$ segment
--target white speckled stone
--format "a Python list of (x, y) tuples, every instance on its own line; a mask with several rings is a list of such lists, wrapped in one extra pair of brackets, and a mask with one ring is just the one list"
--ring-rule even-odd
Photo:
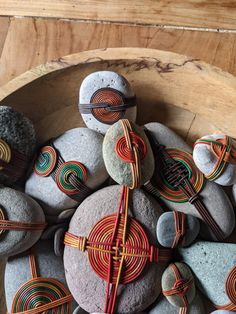
[[(203, 174), (207, 176), (208, 175), (213, 171), (218, 159), (214, 154), (209, 145), (203, 144), (196, 144), (193, 151), (193, 158), (195, 163), (198, 168)], [(226, 186), (233, 185), (236, 181), (236, 165), (234, 164), (227, 164), (223, 173), (215, 180), (213, 181), (221, 185)], [(211, 135), (207, 135), (202, 137), (201, 139), (204, 140), (204, 139), (216, 141), (216, 140), (224, 138), (226, 136), (223, 134), (213, 134)]]
[[(23, 193), (6, 187), (0, 187), (0, 206), (4, 212), (5, 218), (11, 221), (42, 223), (44, 223), (45, 219), (44, 214), (42, 209), (37, 202), (30, 197)], [(39, 239), (43, 231), (44, 230), (38, 230), (18, 231), (10, 230), (4, 232), (0, 237), (0, 257), (12, 256), (22, 252), (28, 249), (36, 243)]]
[[(171, 248), (174, 242), (175, 236), (176, 238), (175, 221), (173, 213), (174, 212), (166, 212), (161, 215), (157, 223), (157, 238), (159, 243), (163, 246), (169, 248)], [(182, 239), (182, 240), (178, 246), (187, 246), (191, 244), (196, 238), (198, 235), (200, 229), (200, 225), (198, 219), (195, 217), (191, 215), (185, 215), (185, 233)]]
[[(32, 278), (30, 270), (29, 257), (28, 253), (17, 256), (8, 260), (6, 267), (5, 274), (5, 290), (7, 306), (8, 311), (10, 312), (13, 299), (15, 294), (21, 285)], [(53, 243), (49, 241), (39, 241), (34, 247), (34, 252), (36, 260), (37, 270), (39, 276), (46, 278), (52, 278), (56, 279), (62, 283), (66, 286), (65, 276), (64, 271), (62, 258), (55, 256), (53, 249)]]
[[(124, 77), (119, 74), (115, 72), (109, 71), (99, 71), (89, 74), (83, 81), (80, 88), (79, 103), (84, 104), (89, 104), (92, 96), (98, 89), (109, 87), (117, 90), (122, 93), (127, 97), (134, 96), (134, 93), (128, 81)], [(92, 129), (100, 133), (105, 134), (109, 128), (111, 124), (105, 124), (99, 121), (91, 114), (81, 114), (84, 121), (88, 128)], [(134, 106), (126, 109), (125, 113), (123, 117), (135, 122), (137, 113), (137, 108), (138, 107)]]
[[(121, 185), (132, 186), (132, 176), (131, 167), (130, 163), (123, 161), (118, 155), (115, 150), (116, 144), (119, 139), (124, 136), (124, 133), (122, 125), (120, 121), (118, 121), (108, 130), (105, 136), (103, 144), (103, 156), (106, 168), (109, 174), (112, 178), (116, 182)], [(141, 162), (141, 185), (148, 181), (152, 177), (154, 170), (154, 160), (153, 153), (148, 140), (143, 130), (143, 128), (131, 123), (131, 126), (134, 132), (142, 138), (145, 142), (147, 146), (147, 154), (145, 158)]]
[(199, 241), (187, 248), (178, 249), (183, 261), (184, 262), (189, 265), (189, 266), (196, 277), (196, 284), (201, 291), (206, 295), (213, 304), (220, 305), (226, 305), (229, 301), (228, 297), (225, 291), (225, 281), (227, 276), (230, 271), (236, 264), (236, 244), (221, 243), (207, 242)]
[[(107, 171), (106, 171), (102, 156), (102, 148), (103, 136), (96, 132), (87, 128), (75, 128), (66, 132), (53, 141), (54, 145), (59, 151), (65, 161), (79, 161), (86, 167), (88, 175), (87, 181), (85, 182), (88, 187), (92, 189), (98, 188), (108, 177)], [(79, 203), (60, 191), (52, 177), (42, 177), (33, 172), (26, 183), (25, 190), (27, 193), (36, 199), (41, 203), (46, 215), (59, 215), (63, 210), (74, 207)]]
[[(86, 252), (82, 252), (72, 247), (66, 246), (64, 252), (64, 263), (67, 283), (73, 296), (81, 307), (88, 312), (102, 312), (104, 308), (105, 294), (107, 284), (92, 270)], [(133, 282), (127, 285), (120, 285), (118, 292), (118, 308), (115, 313), (129, 314), (139, 312), (144, 310), (155, 301), (161, 291), (161, 276), (166, 266), (166, 263), (152, 264), (148, 263), (140, 277)], [(116, 185), (105, 188), (96, 192), (90, 196), (79, 206), (70, 223), (69, 232), (76, 235), (87, 236), (94, 225), (102, 218), (117, 211), (122, 187)], [(141, 190), (136, 189), (132, 193), (130, 199), (130, 212), (142, 225), (145, 229), (149, 238), (150, 244), (156, 244), (156, 239), (155, 229), (157, 221), (160, 215), (161, 210), (158, 204), (155, 200), (148, 196)]]
[[(235, 216), (233, 208), (231, 203), (228, 197), (221, 187), (215, 183), (205, 180), (205, 184), (204, 187), (199, 194), (205, 205), (215, 220), (221, 228), (225, 234), (225, 238), (229, 236), (232, 232), (234, 228), (235, 224)], [(187, 151), (191, 153), (191, 147), (186, 144), (182, 138), (181, 138), (171, 130), (165, 126), (159, 123), (151, 123), (144, 125), (148, 130), (152, 132), (153, 135), (159, 142), (167, 147), (173, 147)], [(189, 214), (201, 219), (201, 217), (194, 206), (188, 202), (182, 203), (178, 203), (172, 202), (162, 198), (161, 201), (171, 210), (175, 210), (183, 212), (186, 214)], [(212, 239), (216, 240), (215, 236), (211, 231), (206, 225), (202, 223), (201, 226), (200, 235), (207, 239)]]
[[(149, 314), (179, 314), (179, 307), (174, 306), (168, 302), (168, 300), (164, 297), (159, 298), (153, 307), (148, 313)], [(191, 304), (189, 305), (187, 314), (205, 314), (205, 311), (203, 302), (198, 293), (197, 293)]]

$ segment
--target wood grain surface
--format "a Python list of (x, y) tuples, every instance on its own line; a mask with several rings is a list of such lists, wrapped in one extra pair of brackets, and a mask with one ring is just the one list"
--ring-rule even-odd
[(234, 0), (150, 0), (137, 0), (133, 1), (127, 0), (85, 0), (81, 1), (71, 0), (39, 0), (35, 1), (29, 0), (0, 0), (0, 11), (2, 15), (17, 15), (24, 16), (64, 18), (90, 20), (119, 22), (133, 24), (170, 25), (186, 26), (212, 28), (236, 29), (236, 8)]

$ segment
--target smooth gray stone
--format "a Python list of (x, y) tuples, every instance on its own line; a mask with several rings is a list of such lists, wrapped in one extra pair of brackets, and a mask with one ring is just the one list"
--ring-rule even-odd
[(213, 304), (220, 305), (224, 305), (230, 302), (225, 292), (225, 281), (227, 276), (230, 271), (236, 264), (236, 244), (221, 243), (207, 242), (200, 241), (187, 248), (180, 248), (179, 252), (183, 261), (184, 262), (189, 265), (189, 266), (195, 275), (197, 279), (196, 284), (199, 288), (210, 300)]
[(218, 310), (211, 312), (211, 314), (233, 314), (236, 312), (225, 310)]
[(79, 305), (73, 312), (73, 314), (85, 314), (89, 312), (84, 311)]
[[(7, 106), (0, 106), (0, 126), (1, 124), (0, 133), (0, 139), (4, 140), (12, 148), (25, 155), (29, 158), (31, 158), (34, 151), (35, 150), (36, 140), (34, 127), (31, 121), (25, 116), (23, 114), (16, 111), (12, 108)], [(0, 173), (0, 183), (7, 184), (5, 185), (14, 183), (13, 179), (7, 176)]]
[[(87, 179), (86, 184), (89, 188), (94, 189), (98, 188), (108, 177), (108, 175), (102, 157), (102, 148), (103, 136), (96, 132), (87, 128), (74, 128), (66, 132), (53, 141), (53, 143), (58, 150), (65, 161), (78, 161), (86, 167), (88, 176)], [(41, 203), (46, 215), (56, 216), (66, 209), (75, 207), (80, 203), (67, 196), (65, 193), (61, 192), (56, 183), (51, 176), (47, 177), (43, 177), (38, 175), (33, 171), (26, 183), (25, 189), (27, 193), (36, 199)]]
[[(134, 93), (128, 81), (124, 77), (117, 73), (112, 71), (98, 71), (88, 75), (83, 81), (80, 88), (79, 102), (82, 104), (89, 104), (92, 96), (98, 89), (109, 87), (117, 90), (122, 93), (127, 97), (134, 96)], [(109, 128), (111, 124), (106, 124), (99, 121), (93, 116), (95, 115), (91, 114), (81, 114), (82, 117), (87, 127), (96, 131), (100, 133), (105, 134)], [(125, 113), (123, 117), (132, 121), (135, 122), (137, 113), (137, 108), (138, 107), (134, 106), (126, 109)]]
[[(65, 245), (64, 256), (64, 263), (67, 282), (73, 296), (81, 307), (88, 312), (102, 312), (104, 307), (106, 286), (106, 282), (101, 279), (92, 269), (89, 262), (87, 253)], [(161, 276), (166, 266), (166, 263), (148, 263), (140, 277), (133, 282), (127, 285), (120, 285), (117, 298), (118, 309), (114, 312), (125, 314), (137, 313), (144, 310), (155, 301), (161, 291)], [(117, 212), (120, 195), (122, 187), (116, 185), (110, 186), (96, 192), (90, 196), (79, 206), (70, 223), (69, 232), (78, 236), (88, 236), (91, 229), (100, 219), (106, 216)], [(136, 218), (142, 225), (145, 229), (151, 244), (156, 244), (156, 234), (155, 230), (157, 221), (160, 215), (161, 211), (160, 207), (156, 201), (141, 190), (135, 189), (130, 196), (130, 214)]]
[[(66, 286), (65, 276), (64, 271), (62, 258), (55, 256), (53, 248), (53, 243), (49, 241), (39, 241), (34, 247), (34, 253), (36, 258), (37, 272), (40, 277), (49, 278), (54, 278), (62, 283)], [(5, 289), (7, 308), (9, 312), (10, 312), (13, 299), (16, 292), (17, 292), (21, 285), (32, 278), (30, 270), (29, 258), (29, 254), (24, 254), (8, 260), (6, 267), (5, 274)]]
[[(119, 139), (124, 136), (123, 126), (119, 120), (117, 123), (113, 124), (107, 132), (104, 139), (103, 146), (103, 156), (106, 168), (111, 178), (119, 184), (131, 187), (132, 185), (132, 177), (131, 166), (129, 162), (124, 162), (118, 155), (115, 150), (116, 144)], [(154, 159), (151, 147), (142, 127), (137, 126), (133, 123), (131, 123), (132, 128), (134, 132), (142, 138), (145, 142), (147, 146), (147, 154), (145, 158), (141, 162), (141, 185), (148, 181), (152, 177), (154, 170)]]
[[(209, 212), (221, 228), (224, 233), (226, 238), (231, 234), (234, 228), (235, 224), (235, 216), (233, 208), (231, 203), (228, 197), (221, 187), (215, 183), (205, 180), (205, 184), (204, 187), (199, 194), (203, 202), (207, 208)], [(152, 132), (152, 133), (159, 142), (167, 147), (173, 147), (181, 149), (187, 151), (191, 153), (191, 148), (177, 135), (171, 130), (159, 123), (150, 123), (145, 125), (146, 128)], [(198, 212), (194, 206), (188, 202), (182, 203), (178, 203), (172, 202), (162, 198), (161, 201), (171, 210), (175, 210), (183, 212), (194, 216), (202, 220)], [(216, 238), (212, 232), (207, 226), (208, 225), (202, 223), (200, 233), (204, 238), (216, 240)]]
[[(171, 266), (168, 266), (164, 272), (162, 276), (162, 291), (166, 291), (172, 289), (174, 286), (176, 282), (176, 278), (173, 270)], [(188, 280), (193, 276), (191, 271), (187, 265), (183, 263), (177, 263), (179, 262), (175, 263), (174, 263), (178, 269), (180, 273), (183, 280)], [(174, 306), (180, 307), (184, 307), (185, 305), (182, 298), (180, 296), (176, 295), (171, 295), (173, 296), (166, 296), (167, 300)], [(193, 281), (188, 290), (185, 296), (186, 296), (187, 300), (190, 305), (195, 296), (196, 291), (195, 289), (195, 285), (194, 281)]]
[[(166, 298), (164, 297), (160, 297), (162, 298), (158, 299), (154, 306), (148, 313), (149, 314), (179, 314), (179, 308), (170, 304)], [(207, 313), (205, 311), (203, 302), (198, 293), (197, 293), (194, 299), (188, 308), (188, 314), (203, 314)]]
[(64, 250), (64, 237), (66, 230), (64, 228), (60, 228), (55, 232), (54, 239), (54, 251), (56, 256), (63, 256)]
[[(37, 202), (27, 195), (19, 191), (14, 190), (10, 188), (4, 187), (0, 187), (0, 206), (3, 210), (6, 219), (12, 221), (16, 221), (34, 223), (45, 223), (45, 217), (42, 209)], [(36, 230), (20, 231), (8, 230), (3, 233), (0, 237), (0, 257), (12, 256), (22, 252), (28, 249), (36, 243), (39, 239), (43, 231), (44, 230)]]
[[(213, 171), (216, 163), (217, 163), (218, 159), (215, 155), (210, 146), (205, 144), (196, 144), (193, 151), (193, 158), (195, 163), (199, 170), (207, 176), (208, 175)], [(228, 186), (233, 185), (236, 181), (236, 165), (228, 163), (223, 172), (214, 182), (215, 182), (223, 186)], [(212, 135), (207, 135), (202, 137), (201, 139), (205, 139), (215, 141), (223, 138), (226, 136), (223, 134), (210, 134)]]
[(46, 240), (53, 239), (56, 231), (60, 228), (67, 228), (65, 227), (69, 224), (67, 223), (58, 223), (60, 224), (56, 224), (50, 225), (46, 228), (42, 234), (41, 239), (42, 240)]
[(64, 220), (72, 217), (75, 211), (75, 209), (69, 209), (62, 211), (58, 216), (58, 220), (62, 221)]
[[(160, 244), (165, 247), (170, 248), (172, 247), (176, 234), (175, 226), (175, 222), (173, 212), (166, 212), (161, 215), (157, 223), (157, 239)], [(195, 217), (191, 215), (186, 215), (185, 218), (185, 233), (183, 239), (178, 246), (178, 247), (183, 246), (188, 246), (195, 240), (198, 235), (200, 229), (200, 225), (198, 219)]]

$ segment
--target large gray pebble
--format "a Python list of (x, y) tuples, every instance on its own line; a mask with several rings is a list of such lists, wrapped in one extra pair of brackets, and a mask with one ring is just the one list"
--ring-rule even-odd
[(225, 291), (225, 281), (227, 276), (229, 272), (236, 264), (236, 244), (221, 243), (207, 242), (200, 241), (187, 248), (183, 248), (179, 249), (180, 254), (184, 262), (189, 265), (189, 266), (195, 275), (197, 279), (196, 284), (199, 288), (210, 300), (213, 304), (220, 305), (226, 305), (229, 301), (228, 297)]
[[(119, 121), (109, 128), (105, 136), (103, 144), (103, 156), (106, 167), (109, 174), (118, 184), (123, 185), (130, 187), (132, 186), (132, 177), (131, 166), (129, 162), (124, 162), (118, 155), (115, 150), (117, 141), (124, 136), (124, 133), (121, 121)], [(141, 185), (148, 181), (152, 177), (154, 170), (154, 159), (151, 147), (142, 127), (137, 126), (133, 123), (131, 123), (132, 130), (143, 139), (147, 146), (147, 154), (145, 158), (141, 162)]]
[[(52, 243), (48, 241), (39, 241), (34, 247), (34, 253), (36, 261), (37, 268), (37, 272), (40, 277), (49, 278), (53, 278), (59, 281), (66, 286), (65, 276), (64, 271), (62, 258), (55, 256)], [(10, 312), (13, 299), (15, 294), (20, 287), (24, 283), (32, 278), (30, 270), (29, 258), (29, 254), (25, 254), (9, 259), (6, 266), (5, 275), (5, 290), (7, 306), (8, 311)]]
[[(233, 208), (231, 203), (229, 199), (226, 194), (220, 186), (212, 182), (206, 180), (204, 187), (199, 194), (203, 202), (212, 216), (221, 228), (225, 235), (225, 238), (229, 236), (232, 232), (234, 228), (235, 224), (235, 216)], [(159, 142), (167, 147), (173, 147), (187, 151), (191, 153), (191, 147), (186, 144), (183, 139), (182, 139), (171, 130), (165, 126), (159, 123), (149, 123), (144, 126), (150, 131)], [(163, 198), (162, 197), (162, 202), (171, 210), (175, 210), (183, 212), (194, 216), (198, 218), (202, 219), (195, 207), (191, 204), (189, 202), (179, 203), (172, 202)], [(210, 229), (204, 224), (202, 224), (200, 234), (207, 239), (212, 239), (216, 240), (216, 238)]]
[[(200, 144), (196, 143), (196, 144), (193, 151), (193, 158), (196, 165), (203, 174), (207, 176), (208, 175), (213, 171), (218, 159), (215, 155), (210, 146), (205, 144)], [(213, 181), (221, 185), (226, 186), (233, 185), (236, 181), (236, 165), (228, 163), (223, 172), (218, 178)], [(224, 138), (226, 136), (223, 134), (214, 134), (210, 135), (206, 135), (201, 138), (203, 141), (204, 139), (209, 140), (216, 141), (216, 140)]]
[[(27, 195), (21, 192), (5, 187), (0, 187), (0, 207), (4, 210), (5, 219), (12, 221), (26, 222), (31, 223), (45, 223), (45, 217), (42, 209), (37, 202)], [(12, 230), (10, 231), (5, 231), (0, 237), (0, 256), (2, 257), (15, 255), (26, 250), (35, 244), (39, 239), (43, 231), (44, 230), (39, 230), (17, 231)]]
[[(92, 269), (88, 260), (87, 253), (68, 246), (66, 246), (64, 252), (64, 263), (67, 282), (72, 294), (80, 306), (85, 310), (89, 312), (102, 312), (104, 307), (106, 286), (106, 282), (101, 279)], [(133, 282), (125, 286), (121, 284), (118, 294), (118, 308), (115, 312), (124, 314), (135, 313), (142, 311), (155, 301), (161, 290), (161, 276), (166, 265), (165, 263), (152, 264), (148, 264), (139, 278)], [(79, 206), (70, 223), (69, 232), (76, 235), (88, 236), (91, 229), (101, 218), (113, 213), (117, 212), (122, 186), (111, 186), (96, 192), (90, 196)], [(151, 244), (156, 244), (156, 236), (155, 232), (156, 224), (161, 212), (161, 209), (155, 200), (148, 196), (141, 190), (135, 189), (131, 195), (130, 200), (130, 214), (136, 218), (142, 225), (145, 229), (149, 238)]]
[[(101, 185), (108, 177), (107, 171), (106, 171), (102, 156), (102, 148), (103, 136), (96, 132), (87, 128), (75, 128), (66, 132), (53, 141), (53, 143), (58, 150), (65, 161), (79, 161), (86, 167), (88, 175), (87, 181), (85, 183), (90, 189), (95, 189)], [(33, 171), (31, 175), (27, 181), (25, 189), (27, 193), (36, 199), (41, 203), (44, 210), (47, 215), (54, 215), (56, 216), (66, 209), (74, 207), (79, 203), (60, 191), (52, 177), (43, 177), (38, 175)]]
[[(31, 158), (34, 151), (35, 150), (36, 140), (34, 127), (31, 121), (21, 113), (17, 112), (13, 108), (6, 106), (0, 106), (0, 126), (1, 124), (0, 133), (0, 139), (4, 140), (10, 147), (23, 154), (29, 159)], [(0, 172), (0, 183), (5, 184), (11, 184), (16, 180), (5, 175)]]
[[(166, 212), (161, 215), (158, 221), (157, 226), (157, 237), (158, 241), (162, 246), (166, 247), (171, 248), (174, 242), (176, 235), (175, 221), (174, 217), (173, 212)], [(181, 242), (177, 245), (180, 246), (187, 246), (191, 244), (196, 238), (198, 235), (200, 229), (200, 225), (198, 220), (196, 217), (189, 215), (185, 215), (185, 222), (184, 226), (185, 230), (184, 236), (181, 238)]]
[[(102, 88), (111, 88), (115, 89), (123, 94), (124, 96), (129, 97), (134, 96), (134, 93), (128, 81), (124, 77), (117, 73), (112, 71), (99, 71), (90, 74), (84, 79), (81, 85), (80, 89), (79, 102), (82, 104), (89, 104), (94, 93), (98, 90)], [(110, 128), (110, 124), (106, 124), (101, 122), (96, 119), (92, 113), (88, 114), (81, 114), (84, 121), (88, 128), (92, 129), (103, 134)], [(123, 117), (135, 122), (137, 113), (137, 108), (138, 107), (134, 106), (126, 109), (125, 113)]]
[[(149, 314), (179, 314), (179, 308), (170, 304), (166, 298), (164, 297), (159, 298), (153, 307), (148, 313)], [(198, 292), (190, 305), (189, 305), (187, 314), (205, 314), (204, 304), (203, 304), (202, 300), (199, 295), (199, 293)]]

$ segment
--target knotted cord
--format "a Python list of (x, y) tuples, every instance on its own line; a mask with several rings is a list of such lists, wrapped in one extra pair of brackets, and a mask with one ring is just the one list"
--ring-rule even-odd
[[(203, 185), (203, 175), (198, 171), (193, 162), (191, 154), (175, 149), (166, 148), (157, 141), (149, 130), (145, 130), (153, 149), (156, 160), (156, 163), (159, 167), (156, 172), (158, 174), (157, 179), (157, 187), (154, 186), (151, 181), (147, 182), (144, 187), (148, 192), (159, 198), (165, 198), (170, 201), (175, 202), (190, 202), (196, 209), (204, 221), (212, 231), (217, 239), (217, 240), (221, 241), (226, 237), (218, 224), (214, 219), (202, 201), (199, 195)], [(177, 153), (173, 156), (173, 150)], [(176, 154), (179, 158), (175, 158)], [(181, 159), (181, 155), (183, 156), (183, 160)], [(191, 161), (191, 164), (186, 160)]]
[(25, 155), (10, 147), (4, 140), (0, 139), (0, 173), (10, 177), (12, 180), (16, 181), (21, 178), (24, 174), (26, 170), (28, 159)]
[(226, 167), (228, 163), (235, 164), (236, 164), (236, 149), (233, 145), (233, 139), (228, 136), (223, 137), (225, 138), (215, 140), (201, 139), (197, 140), (194, 145), (195, 146), (201, 144), (207, 145), (210, 146), (211, 150), (216, 157), (217, 161), (212, 171), (207, 175), (204, 176), (211, 181), (215, 180), (222, 174)]
[(12, 304), (11, 313), (7, 314), (70, 314), (72, 313), (72, 304), (73, 298), (69, 291), (62, 283), (55, 279), (51, 278), (47, 278), (39, 277), (37, 273), (35, 257), (33, 254), (30, 254), (29, 259), (31, 274), (32, 279), (29, 280), (20, 287), (16, 293), (13, 300)]
[(190, 288), (194, 281), (193, 277), (192, 276), (188, 279), (183, 279), (181, 274), (178, 268), (175, 264), (172, 264), (168, 267), (171, 267), (174, 273), (175, 277), (175, 281), (174, 285), (171, 289), (167, 290), (163, 290), (164, 297), (165, 296), (174, 296), (176, 295), (181, 298), (181, 299), (183, 303), (183, 307), (180, 308), (179, 314), (187, 313), (187, 309), (189, 304), (187, 297), (187, 294)]
[(92, 268), (98, 276), (107, 282), (106, 299), (104, 312), (110, 314), (114, 313), (118, 286), (120, 284), (127, 284), (139, 277), (148, 261), (153, 262), (168, 262), (171, 257), (171, 250), (165, 249), (160, 249), (149, 244), (147, 236), (144, 230), (141, 226), (135, 219), (128, 216), (129, 188), (123, 186), (117, 213), (105, 217), (98, 221), (90, 232), (88, 237), (74, 235), (68, 232), (65, 234), (64, 245), (72, 247), (81, 250), (82, 252), (87, 251), (90, 264)]
[(84, 182), (86, 182), (87, 178), (87, 171), (84, 165), (77, 161), (69, 161), (65, 162), (59, 151), (55, 147), (50, 141), (50, 145), (45, 146), (41, 148), (34, 166), (34, 170), (37, 175), (41, 176), (46, 177), (50, 175), (54, 180), (61, 191), (76, 201), (80, 201), (87, 197), (91, 193), (91, 189), (86, 186)]
[(181, 212), (173, 211), (175, 226), (175, 237), (171, 248), (175, 248), (180, 244), (182, 244), (184, 240), (185, 230), (185, 218), (186, 218), (185, 214)]
[(96, 119), (102, 123), (109, 124), (113, 124), (119, 120), (122, 119), (127, 109), (136, 105), (135, 101), (136, 97), (134, 96), (124, 96), (124, 94), (115, 89), (106, 87), (108, 88), (102, 88), (96, 91), (92, 96), (89, 104), (79, 104), (79, 110), (81, 114), (92, 114)]
[(124, 135), (116, 142), (115, 150), (120, 159), (125, 162), (130, 163), (132, 176), (132, 185), (128, 188), (132, 189), (136, 188), (140, 185), (141, 179), (141, 161), (146, 157), (147, 153), (147, 146), (144, 140), (134, 132), (133, 133), (132, 127), (128, 119), (124, 119), (119, 121), (123, 127)]

